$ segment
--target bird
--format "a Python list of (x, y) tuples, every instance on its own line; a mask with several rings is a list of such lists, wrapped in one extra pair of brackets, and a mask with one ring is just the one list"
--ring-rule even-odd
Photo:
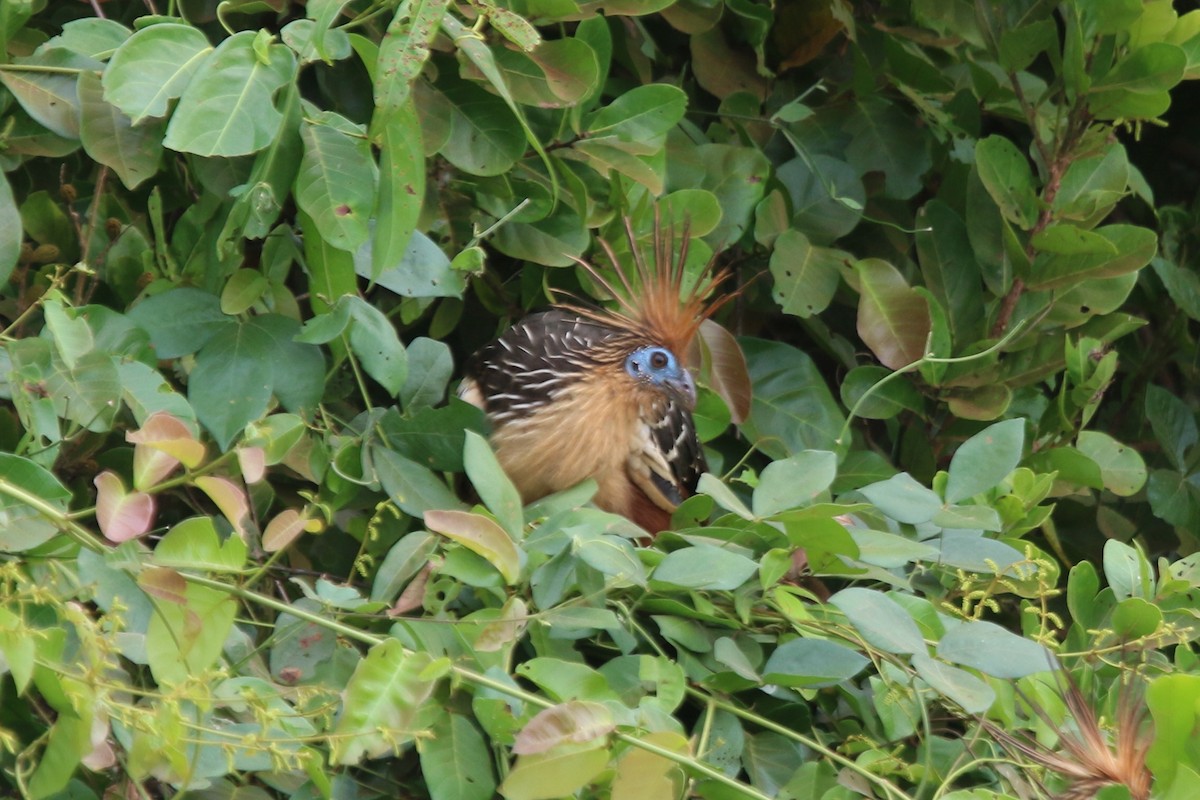
[(491, 427), (490, 444), (525, 504), (592, 479), (598, 487), (592, 502), (599, 508), (625, 517), (653, 535), (669, 528), (672, 511), (694, 491), (707, 466), (692, 414), (698, 396), (687, 358), (700, 327), (731, 295), (708, 300), (729, 273), (715, 269), (715, 257), (693, 282), (685, 272), (690, 236), (685, 221), (678, 249), (656, 213), (652, 257), (642, 254), (630, 219), (624, 225), (633, 259), (633, 270), (622, 270), (613, 248), (603, 239), (600, 244), (618, 279), (610, 281), (591, 263), (576, 259), (597, 284), (617, 302), (614, 309), (563, 302), (523, 318), (469, 359), (458, 396), (482, 409)]

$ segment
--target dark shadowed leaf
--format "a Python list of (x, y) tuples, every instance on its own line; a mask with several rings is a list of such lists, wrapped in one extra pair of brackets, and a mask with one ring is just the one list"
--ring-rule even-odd
[(908, 286), (902, 275), (892, 265), (877, 259), (868, 259), (855, 264), (861, 284), (861, 296), (857, 325), (859, 334), (882, 364), (894, 370), (902, 368), (924, 356), (931, 325), (926, 300)]

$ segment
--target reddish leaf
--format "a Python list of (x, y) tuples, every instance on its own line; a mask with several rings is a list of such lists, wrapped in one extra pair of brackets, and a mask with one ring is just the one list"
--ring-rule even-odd
[(243, 479), (246, 484), (258, 483), (265, 476), (265, 450), (260, 447), (241, 447), (236, 450), (238, 460)]
[(144, 569), (138, 574), (137, 581), (140, 588), (149, 595), (154, 598), (178, 604), (186, 604), (187, 580), (175, 570), (163, 567)]
[(305, 531), (309, 520), (299, 512), (294, 509), (286, 509), (269, 521), (263, 533), (262, 543), (263, 549), (268, 552), (273, 552), (283, 549)]
[(507, 533), (493, 520), (481, 514), (452, 510), (431, 510), (424, 513), (424, 521), (429, 530), (443, 535), (458, 542), (490, 562), (510, 585), (516, 582), (520, 574), (522, 554)]
[(929, 311), (926, 300), (910, 287), (897, 269), (881, 259), (866, 259), (856, 264), (860, 284), (861, 298), (858, 311), (857, 329), (861, 338), (884, 365), (895, 371), (923, 357), (931, 326)]
[(147, 418), (140, 429), (126, 433), (126, 441), (136, 445), (134, 460), (134, 486), (140, 489), (145, 489), (161, 481), (181, 462), (192, 469), (202, 463), (205, 453), (203, 444), (197, 440), (190, 429), (180, 420), (167, 412), (156, 412)]
[(545, 752), (561, 744), (568, 743), (579, 744), (593, 741), (605, 736), (616, 728), (610, 709), (602, 704), (584, 701), (568, 701), (540, 712), (531, 719), (517, 735), (512, 749), (514, 753), (526, 755)]
[(136, 444), (134, 451), (133, 472), (135, 488), (142, 490), (151, 488), (169, 476), (180, 463), (176, 458), (167, 453), (152, 446), (143, 444)]
[(94, 483), (98, 490), (96, 508), (97, 521), (104, 536), (111, 541), (119, 543), (144, 535), (151, 527), (154, 517), (154, 501), (151, 496), (140, 492), (128, 493), (118, 475), (111, 471), (106, 471), (96, 476)]
[(246, 537), (244, 524), (249, 514), (249, 505), (245, 494), (242, 489), (228, 479), (219, 477), (203, 476), (195, 479), (196, 485), (210, 497), (240, 536)]
[(745, 358), (740, 346), (735, 338), (728, 330), (711, 320), (705, 320), (700, 327), (698, 340), (702, 343), (709, 371), (708, 378), (710, 387), (724, 400), (730, 411), (732, 420), (736, 424), (743, 422), (749, 415), (752, 396), (751, 382)]
[(433, 569), (432, 564), (426, 563), (415, 577), (409, 583), (401, 593), (392, 607), (388, 609), (387, 614), (392, 617), (399, 616), (414, 610), (422, 608), (427, 584)]

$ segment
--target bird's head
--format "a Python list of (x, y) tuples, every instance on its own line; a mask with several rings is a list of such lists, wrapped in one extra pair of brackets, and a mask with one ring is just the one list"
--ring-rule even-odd
[(671, 350), (663, 346), (652, 345), (640, 347), (629, 354), (625, 360), (624, 367), (627, 374), (641, 385), (658, 389), (672, 396), (681, 405), (690, 410), (694, 407), (696, 400), (696, 389), (691, 374)]

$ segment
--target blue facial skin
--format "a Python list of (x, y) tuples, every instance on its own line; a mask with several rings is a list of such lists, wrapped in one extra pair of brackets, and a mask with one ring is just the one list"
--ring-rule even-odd
[(688, 370), (682, 367), (674, 354), (664, 347), (652, 346), (636, 350), (626, 359), (625, 366), (627, 373), (635, 379), (663, 389), (674, 395), (689, 410), (695, 405), (696, 393), (694, 382)]

